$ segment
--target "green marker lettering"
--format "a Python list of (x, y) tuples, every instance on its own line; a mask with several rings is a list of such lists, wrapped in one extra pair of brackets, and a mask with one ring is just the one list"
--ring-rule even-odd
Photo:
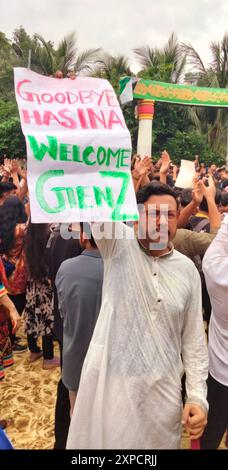
[(76, 191), (78, 199), (78, 205), (80, 209), (84, 209), (91, 208), (94, 206), (87, 205), (86, 202), (86, 197), (90, 197), (89, 196), (85, 194), (86, 189), (90, 189), (90, 187), (82, 186), (77, 186), (76, 189)]
[(51, 136), (47, 136), (47, 139), (49, 143), (49, 147), (43, 143), (39, 144), (35, 137), (31, 135), (27, 135), (30, 145), (31, 149), (36, 160), (42, 161), (46, 153), (52, 158), (57, 161), (57, 153), (58, 147), (57, 140), (56, 138)]
[(47, 181), (51, 178), (54, 178), (60, 176), (64, 176), (64, 171), (62, 170), (50, 170), (40, 175), (36, 183), (35, 191), (37, 200), (43, 210), (48, 213), (56, 213), (61, 212), (66, 209), (64, 208), (66, 207), (65, 202), (64, 195), (63, 197), (62, 191), (55, 191), (56, 193), (58, 205), (54, 208), (50, 207), (44, 197), (44, 186), (46, 182)]
[(69, 147), (69, 144), (60, 143), (60, 161), (72, 161), (72, 158), (67, 158), (69, 153), (71, 152), (71, 149), (67, 148)]
[(94, 148), (91, 146), (87, 147), (86, 147), (83, 152), (83, 160), (85, 164), (90, 166), (96, 164), (96, 161), (91, 162), (89, 159), (89, 156), (94, 152)]
[(103, 177), (123, 178), (122, 179), (122, 185), (119, 196), (118, 197), (116, 202), (116, 206), (113, 211), (111, 215), (111, 219), (116, 221), (121, 220), (121, 221), (128, 220), (138, 220), (138, 215), (136, 214), (132, 215), (126, 214), (121, 214), (120, 211), (122, 205), (124, 204), (129, 183), (130, 179), (130, 174), (125, 172), (104, 171), (102, 171), (98, 173)]
[(54, 187), (56, 188), (52, 188), (51, 191), (59, 192), (62, 191), (66, 191), (67, 198), (71, 209), (75, 209), (73, 208), (77, 207), (77, 204), (75, 196), (74, 189), (71, 187)]
[(119, 168), (119, 163), (120, 153), (120, 149), (119, 149), (115, 152), (110, 148), (108, 148), (107, 156), (107, 160), (106, 165), (109, 166), (110, 166), (110, 157), (112, 157), (117, 158), (117, 162), (116, 167)]
[[(97, 162), (100, 166), (101, 165), (105, 162), (106, 156), (106, 149), (103, 147), (99, 147), (97, 153)], [(103, 157), (102, 155), (103, 153)]]
[(77, 145), (73, 145), (72, 147), (73, 151), (73, 161), (79, 162), (82, 163), (84, 162), (81, 160), (80, 159), (80, 149)]
[(116, 207), (115, 206), (112, 194), (112, 188), (110, 187), (105, 187), (105, 189), (106, 193), (104, 193), (102, 189), (96, 186), (94, 186), (93, 189), (94, 193), (95, 201), (98, 207), (101, 207), (102, 205), (102, 200), (104, 200), (107, 204), (109, 206), (112, 208)]
[[(128, 167), (130, 166), (130, 162), (131, 150), (126, 149), (122, 149), (121, 152), (120, 161), (120, 165), (118, 166), (123, 167)], [(128, 163), (126, 164), (124, 164), (124, 159), (128, 159)], [(127, 153), (127, 155), (124, 154)]]

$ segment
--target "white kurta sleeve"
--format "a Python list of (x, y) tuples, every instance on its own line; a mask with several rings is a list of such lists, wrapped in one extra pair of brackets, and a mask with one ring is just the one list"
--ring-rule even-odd
[(134, 231), (121, 222), (105, 222), (97, 223), (95, 222), (91, 224), (92, 232), (94, 239), (101, 254), (103, 258), (107, 258), (112, 257), (123, 247), (123, 240), (130, 239), (134, 238)]
[(212, 312), (209, 327), (209, 342), (208, 346), (209, 352), (209, 371), (211, 376), (218, 382), (228, 387), (228, 308), (228, 275), (228, 215), (226, 215), (223, 221), (216, 237), (205, 254), (203, 262), (203, 268), (208, 292), (211, 300)]
[(208, 404), (206, 399), (207, 391), (206, 381), (208, 374), (208, 354), (202, 314), (202, 306), (201, 283), (200, 277), (196, 268), (192, 266), (191, 276), (189, 276), (190, 287), (189, 296), (189, 300), (185, 312), (185, 317), (182, 332), (182, 356), (186, 377), (186, 403), (192, 403), (197, 404), (204, 408), (207, 412), (208, 408)]
[(226, 301), (224, 296), (227, 294), (227, 276), (224, 274), (227, 273), (228, 265), (228, 213), (223, 221), (216, 237), (213, 241), (205, 254), (203, 261), (203, 269), (209, 289), (209, 293), (212, 294), (216, 293), (216, 289), (220, 287), (224, 288), (223, 297), (223, 303)]

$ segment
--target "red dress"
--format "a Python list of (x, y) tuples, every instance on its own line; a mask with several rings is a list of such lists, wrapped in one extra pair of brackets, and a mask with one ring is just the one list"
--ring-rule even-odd
[[(24, 293), (26, 291), (27, 277), (27, 271), (25, 262), (24, 245), (25, 236), (27, 228), (27, 224), (16, 224), (14, 235), (15, 241), (14, 246), (7, 255), (5, 254), (0, 257), (0, 281), (3, 285), (4, 295), (6, 292), (13, 296)], [(3, 305), (0, 305), (0, 380), (4, 378), (4, 368), (10, 366), (14, 363), (13, 358), (11, 342), (9, 335), (8, 324), (9, 313)], [(12, 273), (8, 277), (5, 268), (7, 262), (13, 269)]]
[[(13, 365), (14, 362), (12, 354), (11, 344), (9, 336), (8, 327), (8, 313), (6, 309), (0, 304), (0, 382), (4, 377), (4, 368)], [(0, 281), (0, 300), (7, 292), (3, 284)]]

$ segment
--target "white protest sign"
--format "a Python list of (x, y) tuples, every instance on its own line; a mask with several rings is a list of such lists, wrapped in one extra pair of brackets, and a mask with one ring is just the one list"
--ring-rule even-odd
[(130, 173), (131, 151), (131, 139), (115, 94), (109, 82), (101, 79), (86, 77), (78, 77), (74, 80), (53, 78), (40, 75), (23, 68), (15, 68), (14, 72), (16, 97), (19, 109), (22, 129), (26, 139), (28, 164), (28, 181), (30, 198), (32, 222), (40, 223), (49, 222), (104, 221), (117, 220), (137, 220), (138, 214), (134, 190)]
[(195, 166), (194, 162), (186, 160), (181, 160), (181, 165), (180, 170), (175, 183), (175, 186), (181, 188), (193, 188), (194, 186), (194, 179), (193, 181), (195, 174)]

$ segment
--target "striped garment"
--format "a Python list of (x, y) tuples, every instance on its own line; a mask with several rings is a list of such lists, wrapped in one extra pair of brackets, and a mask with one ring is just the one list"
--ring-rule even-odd
[(3, 284), (0, 282), (0, 298), (4, 296), (6, 293), (7, 295), (7, 291)]

